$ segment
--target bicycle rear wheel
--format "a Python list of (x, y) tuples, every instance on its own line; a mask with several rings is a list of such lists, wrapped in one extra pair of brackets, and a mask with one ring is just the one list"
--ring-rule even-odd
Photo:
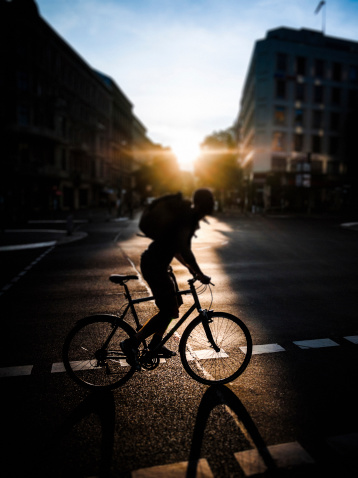
[[(80, 320), (70, 332), (65, 340), (63, 348), (63, 360), (65, 368), (68, 373), (75, 382), (86, 388), (93, 389), (111, 389), (119, 386), (125, 383), (134, 373), (135, 369), (127, 364), (125, 357), (120, 347), (120, 342), (124, 340), (135, 333), (134, 329), (126, 323), (122, 321), (117, 325), (118, 318), (110, 315), (95, 315)], [(110, 336), (108, 344), (104, 346), (108, 340)]]
[(225, 384), (237, 378), (246, 368), (251, 358), (252, 352), (252, 339), (249, 331), (245, 324), (238, 318), (231, 314), (220, 312), (210, 313), (209, 326), (215, 343), (220, 349), (217, 353), (209, 341), (203, 325), (202, 318), (200, 315), (191, 322), (185, 330), (182, 336), (179, 347), (181, 359), (185, 370), (191, 377), (201, 383), (210, 385), (215, 384)]

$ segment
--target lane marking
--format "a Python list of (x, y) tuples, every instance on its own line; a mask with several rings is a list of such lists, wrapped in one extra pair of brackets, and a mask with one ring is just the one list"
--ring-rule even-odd
[(0, 368), (0, 377), (2, 378), (7, 377), (20, 376), (31, 375), (32, 369), (33, 369), (33, 365), (26, 365), (24, 366), (17, 366)]
[(196, 350), (191, 352), (187, 352), (186, 355), (188, 361), (197, 360), (215, 359), (220, 358), (224, 358), (228, 357), (224, 350), (220, 350), (218, 354), (212, 349), (206, 349), (204, 350)]
[(301, 341), (294, 341), (293, 343), (302, 349), (308, 349), (321, 348), (339, 346), (339, 344), (328, 338), (324, 338), (322, 339), (305, 340)]
[(55, 243), (33, 261), (21, 271), (7, 284), (2, 287), (0, 291), (0, 296), (4, 294), (7, 291), (20, 279), (30, 270), (32, 269), (32, 267), (39, 263), (46, 255), (54, 249), (56, 242)]
[[(71, 365), (74, 371), (78, 371), (83, 370), (83, 371), (92, 369), (95, 370), (101, 367), (96, 367), (96, 360), (91, 361), (85, 360), (87, 361), (70, 361)], [(51, 373), (59, 373), (66, 372), (66, 370), (63, 362), (56, 362), (58, 363), (53, 363), (51, 369)], [(121, 359), (115, 363), (119, 363), (121, 367), (130, 367), (128, 363), (127, 363), (125, 359)], [(166, 358), (160, 358), (160, 363), (166, 363)]]
[(7, 251), (12, 251), (30, 249), (40, 248), (47, 247), (51, 247), (55, 245), (56, 245), (57, 241), (50, 241), (48, 242), (34, 243), (18, 245), (1, 246), (0, 248), (0, 252)]
[[(311, 457), (298, 442), (292, 442), (276, 445), (268, 446), (266, 450), (271, 456), (275, 464), (279, 468), (295, 467), (305, 465), (311, 465), (315, 463)], [(268, 468), (264, 461), (260, 452), (256, 449), (255, 449), (234, 453), (235, 457), (246, 476), (251, 476), (264, 473), (268, 470)]]
[[(340, 345), (329, 339), (317, 339), (313, 340), (295, 341), (294, 343), (304, 350), (308, 350), (314, 348), (322, 348), (336, 346)], [(274, 343), (275, 344), (267, 344), (253, 345), (253, 355), (257, 354), (266, 354), (287, 351), (279, 345)], [(209, 355), (213, 353), (212, 349), (193, 351), (196, 360), (204, 360), (210, 358), (214, 358), (226, 357), (228, 356), (222, 349), (219, 354), (215, 354), (215, 357)], [(1, 369), (0, 377), (15, 375), (21, 375), (16, 371), (22, 368), (26, 371), (26, 367), (33, 367), (31, 364), (30, 366), (10, 367), (5, 367)], [(65, 370), (63, 362), (52, 363), (51, 373), (65, 372)], [(76, 361), (75, 366), (76, 370), (85, 369), (89, 369), (93, 367), (88, 361)], [(345, 336), (344, 338), (354, 344), (358, 344), (358, 335), (353, 336)], [(119, 363), (124, 367), (128, 366), (127, 362), (122, 358)], [(160, 357), (160, 363), (165, 363), (166, 359)], [(239, 348), (246, 353), (247, 347), (242, 347)], [(2, 289), (10, 288), (12, 284), (9, 284)], [(188, 360), (193, 360), (193, 357), (188, 358)]]
[(344, 338), (352, 343), (357, 344), (358, 344), (358, 335), (354, 336), (345, 336)]
[(189, 476), (194, 476), (197, 478), (215, 478), (206, 459), (199, 459), (198, 461), (192, 462), (180, 462), (171, 464), (155, 466), (136, 470), (131, 473), (132, 478), (186, 478), (191, 467), (193, 467), (193, 474)]
[[(283, 347), (277, 344), (264, 344), (260, 345), (253, 345), (252, 355), (268, 353), (273, 353), (286, 351)], [(246, 345), (241, 347), (239, 347), (245, 354), (247, 350), (247, 349)]]

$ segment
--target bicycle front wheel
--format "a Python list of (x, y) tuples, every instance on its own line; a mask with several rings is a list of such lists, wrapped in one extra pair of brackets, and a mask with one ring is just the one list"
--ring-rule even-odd
[(181, 359), (185, 370), (191, 377), (201, 383), (209, 385), (216, 384), (225, 384), (237, 378), (246, 368), (251, 358), (252, 352), (252, 339), (249, 331), (246, 325), (238, 318), (231, 314), (220, 312), (212, 312), (208, 323), (215, 345), (221, 349), (217, 353), (209, 340), (200, 315), (191, 322), (185, 330), (181, 339), (179, 347)]
[(128, 364), (120, 347), (120, 342), (124, 340), (135, 333), (134, 329), (124, 322), (117, 323), (118, 318), (110, 315), (95, 315), (80, 320), (70, 332), (65, 341), (63, 348), (63, 360), (65, 368), (68, 373), (75, 382), (86, 388), (93, 389), (111, 389), (119, 386), (125, 383), (133, 374), (135, 369)]

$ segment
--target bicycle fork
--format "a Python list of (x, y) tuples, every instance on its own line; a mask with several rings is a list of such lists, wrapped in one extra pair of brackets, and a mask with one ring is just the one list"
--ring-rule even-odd
[(214, 340), (209, 324), (212, 322), (211, 315), (213, 311), (209, 311), (205, 309), (201, 309), (200, 312), (202, 319), (203, 326), (208, 340), (211, 345), (216, 353), (220, 352), (220, 347), (218, 347)]

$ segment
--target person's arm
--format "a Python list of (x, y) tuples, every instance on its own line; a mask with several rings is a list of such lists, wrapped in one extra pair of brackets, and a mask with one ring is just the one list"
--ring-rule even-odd
[(190, 230), (184, 230), (180, 235), (178, 239), (178, 251), (174, 257), (190, 271), (192, 275), (199, 279), (202, 283), (206, 284), (210, 283), (211, 278), (205, 275), (201, 270), (191, 249), (191, 237)]

